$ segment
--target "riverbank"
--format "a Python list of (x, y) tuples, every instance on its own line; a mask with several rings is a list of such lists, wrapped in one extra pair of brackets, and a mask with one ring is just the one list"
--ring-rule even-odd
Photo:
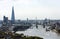
[(25, 36), (24, 34), (20, 34), (9, 32), (7, 33), (0, 31), (0, 39), (44, 39), (42, 37), (32, 36)]

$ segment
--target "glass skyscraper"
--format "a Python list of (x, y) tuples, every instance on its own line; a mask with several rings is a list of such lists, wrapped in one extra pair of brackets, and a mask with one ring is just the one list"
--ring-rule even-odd
[(11, 20), (14, 25), (15, 22), (15, 16), (14, 11), (14, 7), (12, 7), (12, 13)]

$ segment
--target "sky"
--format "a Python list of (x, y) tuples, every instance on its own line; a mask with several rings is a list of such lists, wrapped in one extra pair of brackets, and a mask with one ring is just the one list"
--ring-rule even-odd
[(37, 16), (37, 19), (46, 19), (44, 18), (51, 19), (60, 19), (60, 0), (0, 0), (0, 20), (4, 19), (3, 18), (3, 16), (5, 16), (9, 18), (10, 20), (11, 18), (12, 10), (12, 6), (14, 6), (15, 18), (16, 19), (21, 19), (22, 20), (27, 18), (31, 19), (35, 19)]

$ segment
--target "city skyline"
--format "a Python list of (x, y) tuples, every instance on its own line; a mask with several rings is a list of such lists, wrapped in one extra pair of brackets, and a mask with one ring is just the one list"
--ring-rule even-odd
[(14, 6), (15, 18), (18, 19), (24, 19), (28, 18), (31, 19), (35, 19), (37, 16), (37, 19), (46, 19), (44, 18), (53, 19), (60, 19), (60, 4), (59, 6), (60, 2), (59, 0), (12, 0), (14, 1), (10, 0), (4, 0), (6, 1), (2, 0), (0, 2), (0, 19), (2, 20), (4, 15), (8, 17), (10, 20), (11, 18), (12, 10), (12, 6)]

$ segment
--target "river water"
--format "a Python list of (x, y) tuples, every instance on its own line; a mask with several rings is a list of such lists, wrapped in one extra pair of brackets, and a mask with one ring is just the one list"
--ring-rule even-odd
[(60, 39), (60, 34), (56, 33), (57, 32), (50, 31), (46, 32), (45, 27), (44, 29), (42, 25), (38, 25), (38, 29), (37, 30), (35, 26), (33, 26), (25, 31), (18, 31), (15, 33), (21, 34), (22, 33), (27, 36), (34, 36), (43, 37), (45, 39)]

